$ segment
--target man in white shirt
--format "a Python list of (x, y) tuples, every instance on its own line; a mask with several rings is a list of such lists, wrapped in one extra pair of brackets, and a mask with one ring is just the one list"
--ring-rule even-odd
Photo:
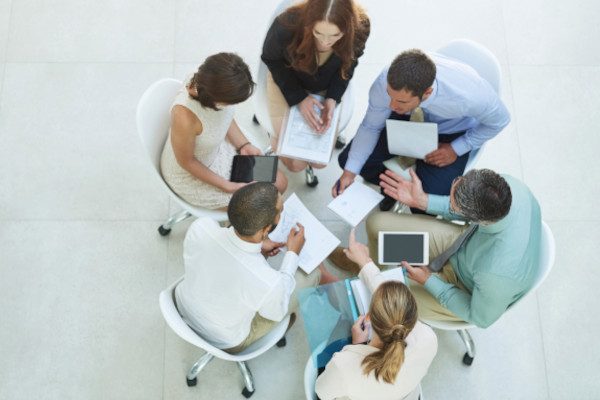
[[(297, 229), (292, 229), (285, 243), (275, 243), (266, 237), (279, 222), (282, 206), (282, 198), (273, 184), (260, 182), (247, 185), (235, 192), (228, 207), (228, 216), (232, 226), (228, 228), (221, 227), (214, 220), (207, 218), (198, 219), (190, 227), (184, 241), (185, 278), (176, 289), (176, 300), (179, 312), (187, 323), (205, 339), (217, 347), (232, 353), (241, 351), (267, 333), (281, 320), (298, 308), (298, 300), (295, 291), (314, 286), (333, 277), (326, 272), (322, 264), (309, 275), (297, 270), (299, 253), (305, 243), (304, 229), (299, 223)], [(287, 250), (279, 271), (269, 266), (265, 257), (276, 255), (286, 243)]]
[[(379, 185), (379, 174), (386, 172), (382, 161), (396, 157), (388, 152), (386, 124), (386, 119), (403, 119), (438, 123), (439, 148), (416, 162), (416, 172), (426, 192), (431, 194), (448, 195), (454, 178), (463, 174), (471, 150), (477, 149), (500, 132), (510, 121), (510, 114), (492, 86), (471, 67), (461, 62), (433, 53), (428, 55), (419, 50), (406, 50), (396, 57), (390, 66), (386, 67), (371, 86), (367, 112), (353, 140), (339, 156), (338, 161), (344, 172), (331, 190), (334, 198), (354, 181), (355, 176), (359, 174), (368, 182)], [(390, 209), (396, 201), (387, 195), (379, 207), (384, 211)], [(415, 208), (412, 212), (421, 212)]]

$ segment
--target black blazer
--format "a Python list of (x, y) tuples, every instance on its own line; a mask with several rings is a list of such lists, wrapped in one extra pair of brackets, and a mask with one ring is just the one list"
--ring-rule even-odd
[(291, 59), (286, 49), (293, 39), (294, 32), (283, 26), (279, 19), (284, 18), (291, 20), (296, 17), (285, 12), (275, 19), (268, 32), (264, 43), (261, 58), (269, 68), (275, 82), (278, 86), (290, 107), (299, 103), (307, 96), (307, 91), (312, 92), (326, 91), (326, 98), (331, 98), (339, 103), (358, 63), (358, 58), (363, 54), (366, 40), (369, 33), (369, 19), (364, 19), (363, 28), (367, 35), (357, 35), (355, 42), (355, 53), (356, 59), (352, 63), (348, 73), (348, 80), (343, 79), (341, 75), (342, 59), (333, 53), (326, 62), (318, 68), (315, 75), (292, 69), (291, 64)]

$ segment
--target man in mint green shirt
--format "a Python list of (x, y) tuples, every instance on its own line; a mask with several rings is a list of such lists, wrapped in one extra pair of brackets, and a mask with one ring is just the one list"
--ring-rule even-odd
[(430, 262), (452, 245), (469, 224), (460, 226), (448, 220), (465, 220), (479, 225), (473, 234), (443, 266), (439, 273), (433, 273), (425, 266), (413, 266), (403, 263), (411, 280), (411, 289), (417, 300), (420, 318), (443, 320), (462, 320), (483, 328), (488, 327), (531, 288), (539, 266), (541, 231), (541, 217), (539, 204), (525, 184), (512, 176), (498, 174), (490, 170), (483, 169), (470, 171), (453, 182), (449, 196), (429, 195), (423, 191), (420, 181), (414, 172), (410, 182), (389, 171), (380, 176), (386, 194), (412, 207), (420, 208), (428, 213), (442, 216), (444, 220), (422, 215), (403, 215), (384, 213), (373, 214), (366, 222), (370, 251), (377, 251), (377, 235), (379, 231), (427, 231), (430, 236)]

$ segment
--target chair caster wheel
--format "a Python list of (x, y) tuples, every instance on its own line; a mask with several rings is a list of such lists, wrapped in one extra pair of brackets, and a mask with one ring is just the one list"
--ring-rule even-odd
[(159, 225), (158, 231), (161, 236), (168, 236), (171, 231), (171, 229), (166, 229), (161, 225), (160, 227)]
[(285, 347), (287, 343), (287, 342), (285, 337), (282, 337), (276, 344), (277, 347), (282, 348), (280, 347)]
[(242, 392), (242, 395), (246, 398), (250, 398), (254, 393), (254, 391), (250, 392), (245, 386)]
[(188, 388), (189, 387), (193, 387), (197, 385), (197, 379), (196, 377), (193, 379), (188, 379), (186, 378)]
[(315, 175), (311, 181), (308, 180), (308, 178), (306, 184), (310, 187), (315, 187), (317, 186), (319, 182), (317, 177)]
[(336, 138), (335, 149), (339, 149), (337, 150), (344, 148), (344, 147), (346, 144), (346, 142), (344, 138), (340, 137)]
[(472, 365), (473, 360), (474, 358), (469, 356), (466, 352), (463, 358), (463, 363), (468, 366)]
[(252, 121), (256, 124), (258, 125), (260, 124), (256, 116), (257, 115), (253, 115)]

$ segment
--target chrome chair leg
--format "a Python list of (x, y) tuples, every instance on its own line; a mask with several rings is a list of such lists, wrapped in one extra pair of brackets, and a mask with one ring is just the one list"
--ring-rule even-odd
[(163, 236), (168, 235), (171, 231), (172, 226), (186, 219), (192, 215), (192, 214), (184, 210), (180, 211), (180, 212), (173, 215), (164, 223), (158, 228), (159, 233)]
[(309, 164), (308, 164), (305, 170), (306, 180), (306, 184), (310, 187), (315, 187), (318, 183), (318, 178), (314, 175), (314, 171), (311, 165)]
[(457, 331), (463, 342), (467, 350), (463, 358), (463, 363), (470, 366), (472, 363), (476, 353), (475, 350), (475, 345), (473, 340), (471, 336), (467, 330), (462, 329)]
[(242, 392), (245, 398), (249, 398), (253, 394), (255, 390), (252, 373), (247, 366), (245, 362), (239, 361), (237, 364), (244, 380), (245, 386)]
[(210, 363), (215, 356), (207, 352), (193, 365), (188, 373), (186, 378), (188, 386), (196, 386), (197, 382), (197, 376), (201, 371), (204, 367)]

